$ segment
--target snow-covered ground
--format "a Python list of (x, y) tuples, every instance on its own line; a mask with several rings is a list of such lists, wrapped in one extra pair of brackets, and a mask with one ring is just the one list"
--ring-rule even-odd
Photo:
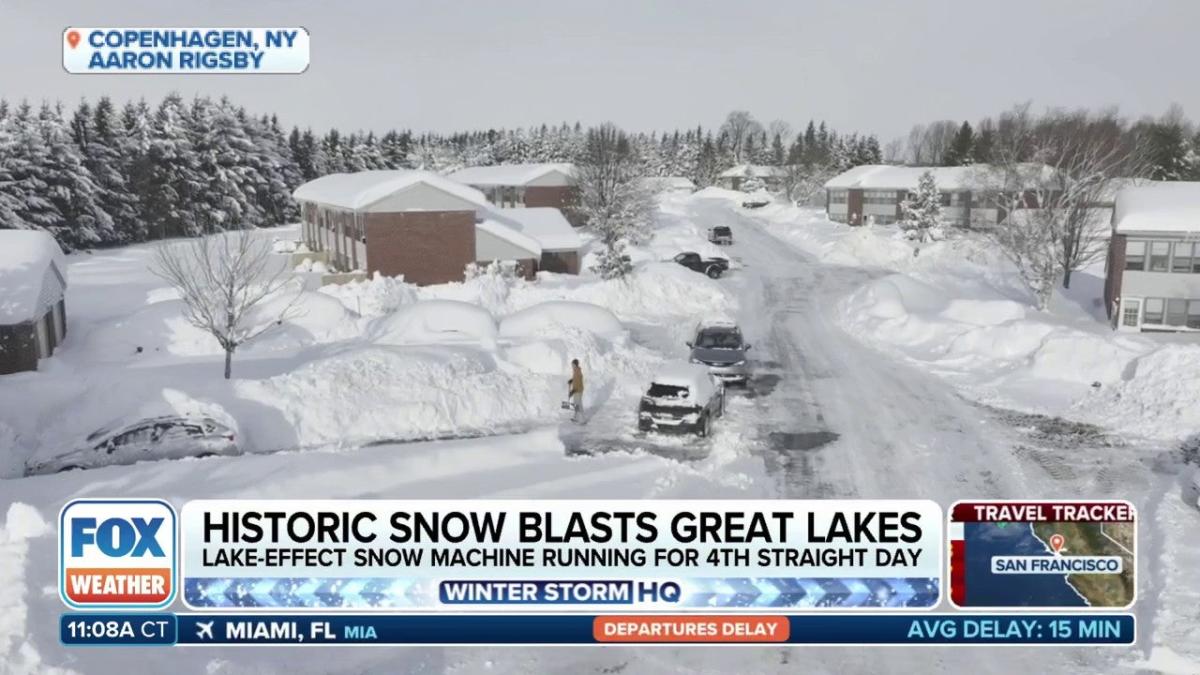
[[(1057, 297), (1052, 312), (1039, 315), (987, 245), (967, 238), (925, 247), (918, 258), (885, 230), (840, 227), (812, 210), (778, 206), (746, 211), (737, 193), (712, 190), (665, 199), (655, 240), (633, 251), (638, 272), (625, 282), (547, 274), (532, 283), (486, 274), (463, 283), (417, 288), (389, 278), (327, 288), (303, 296), (302, 312), (237, 354), (232, 382), (222, 380), (219, 350), (180, 320), (174, 295), (147, 270), (149, 245), (71, 256), (66, 346), (37, 373), (0, 378), (0, 510), (0, 667), (13, 672), (127, 672), (231, 673), (420, 672), (430, 673), (623, 672), (914, 672), (1200, 672), (1200, 543), (1200, 515), (1178, 500), (1178, 467), (1160, 446), (1185, 436), (1196, 388), (1162, 382), (1171, 368), (1195, 368), (1186, 340), (1112, 335), (1088, 297), (1095, 273), (1080, 275), (1075, 293)], [(1131, 649), (605, 649), (67, 650), (58, 645), (52, 515), (70, 497), (115, 494), (162, 496), (176, 502), (199, 497), (575, 497), (626, 498), (766, 496), (827, 497), (1025, 498), (1066, 496), (1130, 498), (1141, 510), (1139, 644)], [(636, 401), (648, 370), (686, 356), (685, 342), (697, 319), (715, 314), (736, 317), (753, 347), (757, 375), (707, 441), (647, 439), (632, 434)], [(34, 478), (17, 478), (26, 455), (74, 440), (115, 418), (167, 410), (202, 411), (233, 419), (249, 455), (153, 463)], [(1018, 411), (1047, 411), (1101, 424), (1095, 436), (1067, 444), (1035, 437), (1011, 418)], [(580, 358), (587, 376), (589, 424), (565, 425), (561, 409), (570, 358)], [(738, 269), (717, 282), (662, 260), (682, 250), (732, 255)], [(735, 246), (718, 250), (702, 240), (708, 226), (733, 225)], [(1174, 408), (1137, 411), (1169, 396)]]

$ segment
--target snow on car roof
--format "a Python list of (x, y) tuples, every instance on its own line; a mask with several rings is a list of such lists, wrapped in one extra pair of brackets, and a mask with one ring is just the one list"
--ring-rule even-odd
[(573, 177), (575, 170), (574, 165), (567, 163), (537, 163), (535, 164), (508, 164), (468, 167), (449, 174), (447, 178), (469, 185), (494, 186), (524, 186), (553, 171), (561, 172), (568, 177)]
[(1117, 233), (1134, 232), (1200, 232), (1200, 182), (1164, 182), (1123, 188), (1117, 193), (1113, 215), (1113, 225)]
[(656, 384), (680, 387), (685, 387), (694, 392), (702, 391), (711, 386), (711, 380), (708, 369), (705, 365), (685, 363), (675, 363), (663, 366), (655, 372), (652, 382)]
[(35, 318), (44, 307), (40, 306), (48, 272), (52, 269), (62, 278), (65, 286), (65, 257), (57, 242), (49, 233), (39, 230), (0, 230), (0, 324), (20, 323)]
[(488, 202), (482, 193), (471, 187), (431, 172), (419, 170), (376, 170), (351, 173), (338, 173), (326, 175), (299, 186), (292, 194), (297, 201), (305, 201), (354, 210), (362, 209), (397, 192), (422, 183), (479, 206), (487, 206)]
[(710, 329), (710, 328), (733, 329), (737, 329), (737, 324), (734, 320), (726, 318), (702, 319), (697, 325), (697, 330)]
[(507, 226), (531, 238), (540, 244), (541, 249), (551, 251), (578, 250), (584, 243), (574, 228), (566, 219), (558, 208), (538, 207), (536, 208), (502, 208), (493, 210)]
[[(986, 164), (974, 164), (966, 166), (944, 167), (929, 167), (886, 165), (864, 165), (852, 168), (827, 181), (823, 187), (827, 189), (875, 189), (916, 190), (921, 175), (928, 171), (932, 172), (937, 187), (942, 190), (966, 190), (977, 189), (990, 183), (995, 184), (1007, 178), (994, 167)], [(1051, 177), (1053, 170), (1043, 165), (1020, 165), (1018, 170), (1021, 175), (1021, 183), (1027, 186), (1034, 185)]]

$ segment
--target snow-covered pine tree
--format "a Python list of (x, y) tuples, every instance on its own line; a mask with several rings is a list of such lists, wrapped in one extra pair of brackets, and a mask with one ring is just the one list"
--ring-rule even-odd
[(917, 246), (914, 250), (914, 256), (919, 252), (919, 244), (942, 238), (941, 198), (932, 171), (926, 171), (920, 176), (916, 192), (910, 194), (901, 204), (902, 217), (899, 224), (906, 237), (917, 242)]
[(0, 100), (0, 229), (24, 229), (28, 226), (18, 217), (17, 212), (19, 191), (12, 169), (13, 148), (15, 144), (15, 138), (12, 127), (14, 123), (12, 118), (8, 114), (7, 102)]
[(766, 184), (763, 179), (756, 175), (750, 173), (742, 182), (740, 188), (742, 192), (751, 193), (766, 189)]
[(113, 241), (104, 243), (125, 243), (144, 240), (146, 231), (138, 210), (138, 198), (128, 178), (128, 163), (123, 151), (122, 129), (111, 100), (103, 96), (97, 103), (93, 113), (86, 103), (81, 104), (72, 122), (72, 127), (86, 167), (91, 174), (96, 187), (96, 198), (104, 212), (108, 214), (113, 224)]
[(187, 125), (187, 109), (178, 93), (170, 93), (163, 99), (153, 117), (146, 162), (148, 176), (141, 197), (144, 213), (151, 236), (159, 238), (196, 236), (203, 233), (203, 227), (197, 219), (196, 208), (203, 208), (198, 198), (206, 183), (196, 169), (196, 159)]
[(38, 128), (47, 149), (39, 170), (47, 190), (46, 195), (61, 218), (48, 228), (65, 250), (73, 250), (116, 241), (112, 219), (100, 206), (96, 184), (86, 166), (59, 107), (43, 103), (38, 116)]
[(198, 97), (193, 101), (188, 123), (197, 179), (201, 187), (192, 200), (194, 219), (203, 234), (252, 227), (262, 221), (261, 214), (253, 197), (257, 177), (247, 165), (252, 145), (232, 105), (224, 98), (217, 105), (205, 97)]
[(9, 119), (12, 136), (12, 142), (6, 155), (7, 172), (10, 180), (7, 190), (15, 207), (15, 227), (22, 229), (41, 229), (54, 233), (63, 221), (63, 216), (49, 196), (50, 186), (43, 177), (43, 169), (46, 165), (49, 152), (35, 116), (28, 102), (22, 102), (10, 115)]

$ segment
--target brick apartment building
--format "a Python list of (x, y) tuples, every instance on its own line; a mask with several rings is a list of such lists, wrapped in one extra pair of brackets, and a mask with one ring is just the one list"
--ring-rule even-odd
[(511, 164), (469, 167), (449, 174), (448, 178), (479, 190), (494, 205), (506, 208), (532, 208), (543, 207), (560, 209), (573, 224), (577, 219), (572, 207), (577, 203), (578, 190), (575, 183), (575, 166), (565, 163), (541, 163), (537, 164)]
[(1123, 188), (1117, 193), (1112, 216), (1112, 231), (1106, 264), (1105, 297), (1107, 313), (1116, 329), (1128, 331), (1185, 331), (1200, 330), (1200, 182), (1165, 182)]
[[(916, 191), (921, 174), (931, 171), (942, 198), (942, 217), (950, 225), (981, 227), (1002, 221), (1006, 215), (996, 202), (999, 189), (988, 186), (1003, 183), (989, 165), (977, 165), (953, 167), (914, 167), (890, 165), (862, 165), (842, 173), (825, 183), (827, 213), (831, 220), (852, 225), (861, 225), (868, 222), (880, 225), (893, 224), (901, 218), (901, 204), (910, 192)], [(1005, 185), (1004, 190), (1040, 188), (1038, 182), (1046, 179), (1049, 168), (1032, 166), (1027, 176), (1022, 179), (1023, 185)], [(1033, 207), (1037, 200), (1031, 196), (1024, 204)]]
[(296, 188), (293, 195), (302, 209), (302, 239), (311, 250), (328, 252), (330, 263), (340, 271), (362, 270), (371, 275), (402, 276), (409, 282), (424, 285), (463, 280), (467, 264), (509, 260), (519, 263), (529, 277), (539, 270), (578, 273), (581, 241), (564, 217), (553, 208), (501, 208), (491, 204), (479, 190), (426, 171), (395, 170), (326, 175)]

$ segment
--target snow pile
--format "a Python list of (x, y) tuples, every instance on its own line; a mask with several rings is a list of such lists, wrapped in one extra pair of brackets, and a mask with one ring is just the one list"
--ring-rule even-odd
[[(151, 303), (129, 314), (98, 325), (83, 337), (82, 354), (91, 360), (104, 362), (123, 361), (143, 355), (200, 356), (222, 354), (221, 346), (212, 335), (190, 323), (186, 316), (186, 304), (180, 299), (169, 299)], [(247, 325), (262, 332), (239, 348), (239, 352), (279, 350), (307, 346), (347, 337), (353, 333), (355, 315), (348, 311), (335, 299), (321, 293), (306, 291), (286, 291), (270, 297), (250, 310), (247, 316)]]
[(403, 306), (393, 313), (374, 320), (368, 330), (368, 335), (374, 343), (389, 345), (405, 345), (474, 342), (488, 348), (494, 347), (497, 334), (497, 325), (491, 313), (477, 305), (453, 300), (425, 300)]
[(1109, 423), (1145, 436), (1184, 439), (1200, 432), (1200, 355), (1200, 344), (1166, 344), (1127, 363), (1123, 370), (1122, 379), (1113, 386), (1101, 389), (1079, 403), (1079, 410), (1100, 416)]
[(390, 439), (404, 440), (461, 434), (498, 432), (519, 425), (531, 425), (555, 411), (557, 400), (540, 380), (498, 369), (494, 357), (479, 349), (433, 345), (421, 347), (367, 347), (311, 362), (284, 374), (262, 380), (243, 380), (235, 383), (236, 395), (270, 408), (273, 415), (281, 416), (294, 439), (276, 438), (274, 442), (301, 447), (331, 444), (350, 446)]
[(348, 309), (366, 318), (373, 318), (394, 312), (401, 306), (415, 302), (418, 298), (417, 286), (407, 283), (401, 278), (383, 276), (376, 273), (371, 279), (341, 284), (332, 284), (321, 287), (319, 292), (337, 299)]
[(531, 306), (504, 317), (500, 322), (499, 331), (500, 336), (506, 338), (558, 337), (566, 330), (575, 329), (603, 337), (614, 338), (624, 333), (625, 329), (617, 318), (609, 310), (591, 303), (564, 301), (550, 301)]
[(5, 523), (0, 529), (0, 665), (6, 673), (28, 673), (47, 672), (29, 639), (32, 632), (27, 624), (28, 609), (26, 596), (31, 587), (26, 580), (26, 572), (29, 565), (27, 558), (29, 547), (28, 541), (51, 533), (51, 528), (35, 507), (19, 502), (13, 502), (8, 508)]

